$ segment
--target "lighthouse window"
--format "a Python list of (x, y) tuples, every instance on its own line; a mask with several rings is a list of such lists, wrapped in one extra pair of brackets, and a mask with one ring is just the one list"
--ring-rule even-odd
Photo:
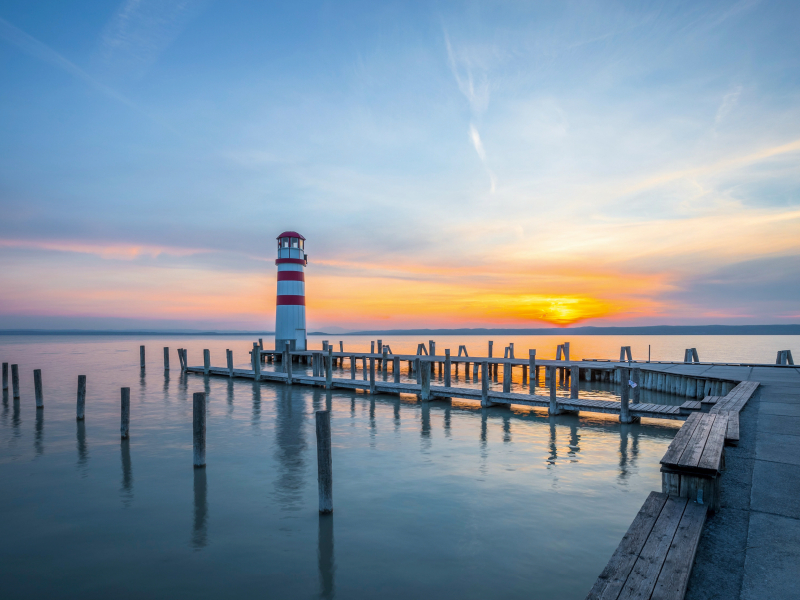
[(298, 246), (298, 239), (296, 238), (291, 238), (292, 242), (292, 246), (293, 248), (297, 248)]
[(299, 248), (304, 248), (304, 240), (300, 239), (299, 242)]
[(289, 246), (289, 238), (284, 238), (283, 241), (283, 246), (284, 248), (288, 248)]

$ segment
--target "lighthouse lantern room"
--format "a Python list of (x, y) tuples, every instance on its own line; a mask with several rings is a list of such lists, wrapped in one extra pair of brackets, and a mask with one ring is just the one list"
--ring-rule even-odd
[(275, 342), (275, 350), (283, 350), (288, 341), (292, 350), (306, 350), (306, 331), (304, 270), (307, 263), (307, 256), (304, 250), (305, 237), (296, 232), (288, 231), (278, 235), (278, 256), (276, 262), (278, 268), (277, 279)]

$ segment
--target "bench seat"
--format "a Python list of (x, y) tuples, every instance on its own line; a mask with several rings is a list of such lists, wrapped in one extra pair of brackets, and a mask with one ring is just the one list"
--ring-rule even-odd
[(706, 507), (697, 504), (688, 499), (655, 492), (651, 492), (608, 563), (588, 595), (587, 600), (609, 600), (621, 598), (647, 600), (679, 600), (684, 597), (707, 512)]
[(728, 424), (725, 439), (726, 443), (733, 445), (737, 445), (739, 440), (739, 413), (744, 407), (759, 385), (759, 382), (749, 381), (740, 383), (734, 388), (724, 397), (715, 403), (709, 410), (709, 414), (723, 414), (728, 416)]

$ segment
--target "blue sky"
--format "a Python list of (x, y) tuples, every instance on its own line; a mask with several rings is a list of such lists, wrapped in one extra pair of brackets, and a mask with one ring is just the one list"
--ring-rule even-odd
[(274, 237), (287, 228), (308, 237), (309, 327), (540, 325), (544, 324), (775, 323), (800, 321), (800, 80), (796, 2), (291, 3), (155, 1), (29, 3), (5, 0), (0, 6), (0, 262), (5, 282), (0, 293), (0, 328), (105, 324), (271, 329), (275, 295)]

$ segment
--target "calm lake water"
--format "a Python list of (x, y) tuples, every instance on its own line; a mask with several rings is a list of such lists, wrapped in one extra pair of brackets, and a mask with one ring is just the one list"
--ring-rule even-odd
[[(584, 598), (649, 492), (660, 489), (659, 463), (679, 423), (653, 421), (622, 427), (611, 415), (548, 417), (543, 410), (499, 407), (483, 410), (473, 401), (421, 404), (413, 397), (377, 396), (346, 391), (179, 375), (176, 347), (188, 348), (190, 364), (201, 364), (202, 348), (210, 348), (213, 364), (223, 366), (226, 347), (233, 350), (236, 364), (245, 367), (252, 340), (241, 337), (199, 337), (0, 336), (0, 361), (20, 364), (21, 400), (4, 397), (0, 415), (0, 555), (4, 598), (227, 597), (251, 594), (298, 598)], [(632, 345), (634, 358), (644, 358), (650, 342), (653, 360), (682, 358), (684, 347), (698, 347), (701, 359), (774, 362), (775, 350), (790, 348), (799, 356), (797, 337), (646, 338), (538, 337), (495, 339), (496, 354), (513, 341), (519, 357), (535, 346), (539, 357), (553, 358), (557, 342), (570, 341), (572, 357), (615, 358), (621, 345)], [(314, 410), (331, 409), (333, 438), (334, 513), (331, 518), (318, 515)], [(208, 392), (207, 469), (192, 469), (192, 392)], [(131, 440), (119, 440), (119, 388), (131, 387)], [(486, 338), (458, 336), (436, 338), (438, 351), (467, 344), (470, 354), (485, 354)], [(86, 421), (75, 422), (77, 375), (87, 374)], [(617, 390), (608, 384), (582, 382), (581, 396), (613, 397)], [(43, 370), (45, 409), (35, 410), (32, 370)], [(413, 352), (421, 338), (384, 339), (395, 352)], [(346, 350), (366, 350), (369, 340), (343, 336)], [(144, 374), (138, 369), (139, 345), (146, 344), (149, 359)], [(170, 346), (172, 370), (164, 374), (162, 347)], [(321, 347), (321, 339), (311, 338), (312, 347)]]

